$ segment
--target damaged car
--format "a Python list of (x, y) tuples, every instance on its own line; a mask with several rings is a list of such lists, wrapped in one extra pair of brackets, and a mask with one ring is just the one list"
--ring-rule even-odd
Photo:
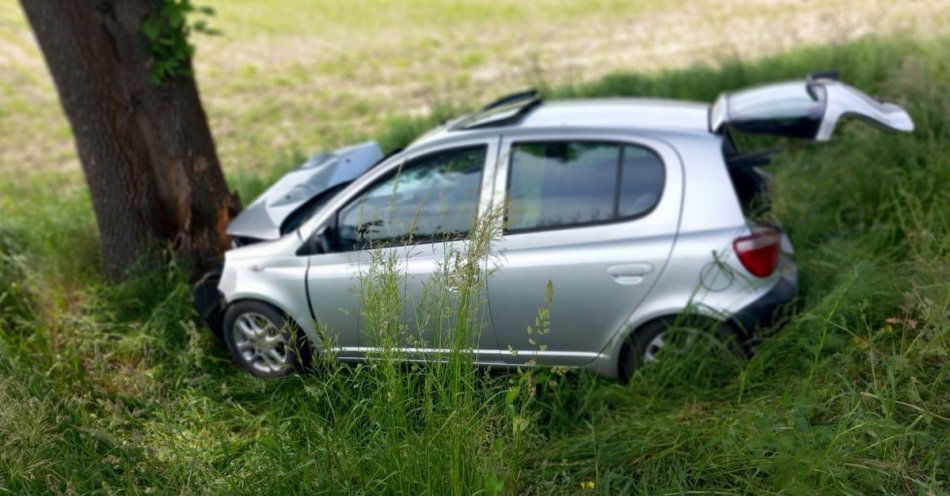
[[(914, 122), (900, 106), (872, 98), (826, 73), (799, 80), (780, 82), (722, 94), (711, 104), (636, 98), (546, 101), (534, 90), (511, 95), (432, 130), (389, 157), (372, 141), (316, 156), (282, 178), (232, 221), (228, 231), (234, 242), (220, 269), (209, 274), (194, 288), (193, 301), (211, 329), (225, 342), (238, 365), (260, 378), (279, 378), (306, 364), (312, 351), (330, 351), (341, 361), (363, 361), (381, 350), (361, 323), (360, 277), (376, 251), (404, 256), (407, 279), (402, 290), (407, 306), (421, 297), (423, 282), (436, 272), (449, 251), (463, 249), (474, 220), (503, 207), (496, 249), (504, 255), (484, 285), (485, 319), (472, 351), (479, 364), (515, 367), (536, 364), (585, 368), (608, 377), (623, 378), (671, 348), (670, 330), (687, 315), (692, 326), (711, 323), (745, 343), (776, 323), (799, 288), (792, 243), (780, 226), (753, 213), (768, 195), (767, 153), (738, 150), (736, 132), (828, 142), (843, 118), (858, 118), (888, 131), (911, 132)], [(407, 324), (416, 338), (400, 350), (409, 359), (440, 359), (444, 350), (432, 329), (410, 320)], [(526, 330), (535, 323), (548, 283), (554, 287), (544, 345), (538, 347)]]

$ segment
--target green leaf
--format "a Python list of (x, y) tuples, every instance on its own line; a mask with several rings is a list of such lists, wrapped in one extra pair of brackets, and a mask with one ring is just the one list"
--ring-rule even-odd
[(486, 496), (496, 496), (502, 493), (504, 486), (503, 482), (499, 479), (497, 475), (492, 473), (485, 478), (484, 485), (485, 492)]
[(155, 42), (160, 34), (161, 28), (160, 24), (157, 20), (153, 19), (147, 19), (142, 23), (141, 31), (150, 41)]
[(521, 390), (521, 386), (517, 385), (507, 391), (505, 398), (505, 403), (508, 405), (512, 405), (515, 401), (519, 395)]
[(188, 37), (192, 31), (210, 35), (218, 35), (221, 31), (211, 28), (206, 20), (199, 20), (190, 25), (188, 21), (188, 15), (195, 12), (204, 15), (214, 15), (214, 9), (209, 7), (195, 7), (190, 0), (162, 0), (156, 16), (142, 22), (141, 32), (148, 41), (148, 49), (154, 60), (154, 65), (149, 78), (159, 83), (170, 77), (192, 75), (189, 62), (195, 51), (194, 45), (190, 43)]

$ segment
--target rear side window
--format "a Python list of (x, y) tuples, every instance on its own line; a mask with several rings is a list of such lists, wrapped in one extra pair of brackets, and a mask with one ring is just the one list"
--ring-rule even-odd
[(508, 183), (508, 200), (506, 214), (506, 232), (514, 232), (553, 229), (630, 219), (646, 214), (657, 204), (663, 187), (664, 169), (660, 158), (653, 152), (643, 147), (607, 142), (576, 141), (568, 142), (518, 142), (512, 146)]

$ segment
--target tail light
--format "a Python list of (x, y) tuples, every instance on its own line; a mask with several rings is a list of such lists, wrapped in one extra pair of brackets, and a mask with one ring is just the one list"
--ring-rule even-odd
[(733, 243), (734, 249), (743, 266), (752, 274), (758, 277), (766, 277), (773, 273), (778, 265), (781, 239), (779, 231), (773, 228), (769, 228), (749, 235), (737, 238)]

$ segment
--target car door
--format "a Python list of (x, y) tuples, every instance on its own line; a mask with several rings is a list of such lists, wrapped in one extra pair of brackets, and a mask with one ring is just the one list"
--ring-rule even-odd
[(661, 140), (610, 134), (545, 134), (503, 137), (502, 158), (495, 188), (495, 200), (505, 202), (505, 222), (500, 248), (502, 260), (488, 282), (491, 317), (501, 348), (511, 350), (506, 360), (518, 364), (534, 358), (542, 364), (583, 365), (597, 356), (651, 289), (667, 263), (677, 231), (682, 191), (682, 167), (674, 151)]
[[(396, 345), (412, 353), (428, 353), (443, 346), (440, 324), (431, 316), (432, 292), (449, 289), (433, 287), (441, 281), (436, 277), (452, 252), (465, 249), (465, 237), (477, 215), (486, 209), (498, 145), (497, 137), (493, 139), (458, 142), (450, 146), (420, 151), (385, 164), (343, 201), (335, 201), (336, 209), (320, 232), (327, 241), (325, 252), (311, 255), (307, 278), (307, 287), (315, 318), (342, 357), (360, 357), (384, 345)], [(377, 324), (388, 317), (377, 313), (393, 303), (380, 300), (393, 297), (391, 290), (398, 291), (401, 302), (397, 317), (389, 314), (389, 323), (396, 319), (406, 326), (397, 343), (381, 343), (382, 334)], [(370, 272), (388, 263), (399, 276), (388, 292), (379, 286), (381, 279)], [(497, 348), (490, 326), (485, 325), (477, 338), (477, 347)]]

